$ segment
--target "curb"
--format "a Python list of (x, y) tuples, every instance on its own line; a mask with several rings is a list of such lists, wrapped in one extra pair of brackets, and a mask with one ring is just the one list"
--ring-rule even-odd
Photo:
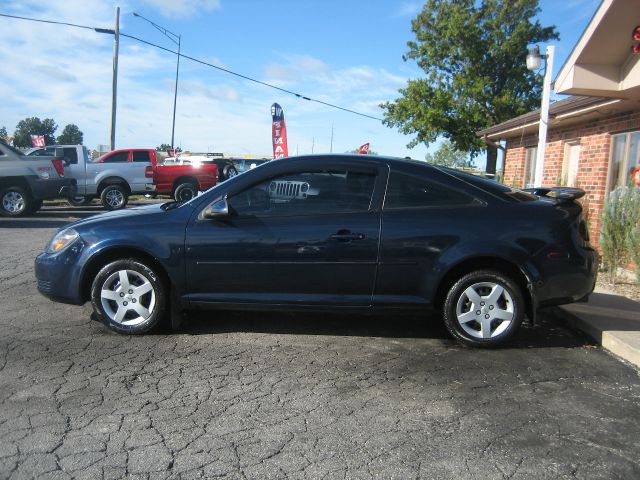
[(566, 307), (553, 307), (553, 313), (564, 321), (571, 327), (579, 330), (584, 333), (600, 345), (604, 349), (616, 356), (630, 363), (637, 368), (640, 368), (640, 331), (620, 330), (604, 330), (598, 327), (597, 322), (591, 322), (571, 311)]

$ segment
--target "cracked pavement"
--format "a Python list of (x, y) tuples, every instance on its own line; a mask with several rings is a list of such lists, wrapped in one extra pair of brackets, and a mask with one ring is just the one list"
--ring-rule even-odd
[(32, 262), (56, 228), (80, 216), (102, 211), (98, 208), (70, 209), (47, 207), (32, 218), (0, 220), (1, 269), (0, 310), (0, 478), (93, 479), (142, 478), (318, 479), (351, 478), (477, 478), (482, 479), (543, 478), (640, 479), (640, 381), (637, 370), (623, 364), (544, 313), (538, 326), (524, 328), (510, 348), (488, 351), (463, 348), (448, 338), (437, 317), (368, 317), (291, 313), (210, 312), (198, 314), (179, 332), (161, 331), (141, 337), (118, 336), (90, 318), (91, 309), (53, 303), (37, 293)]

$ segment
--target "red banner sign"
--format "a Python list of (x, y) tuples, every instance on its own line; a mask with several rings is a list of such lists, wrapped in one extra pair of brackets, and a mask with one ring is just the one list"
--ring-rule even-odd
[(359, 149), (359, 154), (368, 154), (369, 152), (370, 143), (364, 143), (366, 144), (361, 145)]
[(42, 135), (31, 135), (31, 140), (33, 148), (34, 147), (40, 147), (44, 148), (46, 146), (45, 141), (45, 137)]
[(288, 152), (286, 128), (283, 109), (279, 104), (275, 103), (271, 106), (272, 124), (272, 132), (273, 154), (274, 159), (286, 157), (288, 156)]

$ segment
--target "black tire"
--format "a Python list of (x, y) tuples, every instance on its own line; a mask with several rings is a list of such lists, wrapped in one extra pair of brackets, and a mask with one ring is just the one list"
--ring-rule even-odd
[(30, 193), (24, 188), (17, 186), (10, 186), (1, 189), (0, 194), (0, 215), (10, 217), (18, 217), (27, 215), (33, 212), (32, 211), (34, 201)]
[(222, 174), (224, 182), (225, 181), (229, 179), (238, 175), (238, 171), (237, 170), (234, 166), (230, 165), (226, 165), (223, 169)]
[[(163, 317), (167, 303), (167, 291), (157, 271), (147, 265), (142, 261), (132, 258), (114, 261), (103, 267), (96, 276), (93, 282), (91, 290), (91, 302), (98, 319), (111, 329), (119, 333), (128, 334), (143, 334), (154, 328)], [(135, 292), (137, 288), (142, 288), (140, 293)], [(123, 285), (123, 277), (128, 285)]]
[(501, 345), (509, 341), (517, 332), (524, 318), (525, 306), (524, 298), (520, 287), (511, 279), (500, 272), (488, 270), (478, 270), (465, 275), (453, 284), (446, 295), (443, 311), (445, 325), (450, 334), (460, 342), (469, 346), (489, 348)]
[(84, 206), (88, 205), (93, 201), (94, 197), (92, 196), (84, 196), (78, 195), (80, 196), (69, 197), (67, 202), (73, 206)]
[(109, 185), (103, 189), (100, 196), (103, 207), (108, 210), (117, 210), (125, 208), (128, 202), (129, 195), (127, 190), (122, 184), (115, 184), (113, 185)]
[(191, 182), (185, 182), (177, 185), (174, 191), (174, 199), (179, 202), (186, 201), (190, 200), (197, 195), (198, 189), (197, 185)]

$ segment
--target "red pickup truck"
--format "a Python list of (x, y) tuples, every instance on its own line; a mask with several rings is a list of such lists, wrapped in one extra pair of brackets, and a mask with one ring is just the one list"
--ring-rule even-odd
[[(126, 149), (114, 151), (110, 153), (129, 151), (128, 161), (140, 162), (144, 156), (152, 165), (146, 167), (145, 176), (152, 179), (156, 187), (155, 194), (169, 195), (178, 201), (185, 201), (191, 199), (200, 191), (204, 191), (216, 185), (218, 178), (218, 171), (217, 166), (212, 164), (194, 165), (163, 165), (163, 159), (154, 149)], [(105, 156), (98, 161), (109, 157)]]

